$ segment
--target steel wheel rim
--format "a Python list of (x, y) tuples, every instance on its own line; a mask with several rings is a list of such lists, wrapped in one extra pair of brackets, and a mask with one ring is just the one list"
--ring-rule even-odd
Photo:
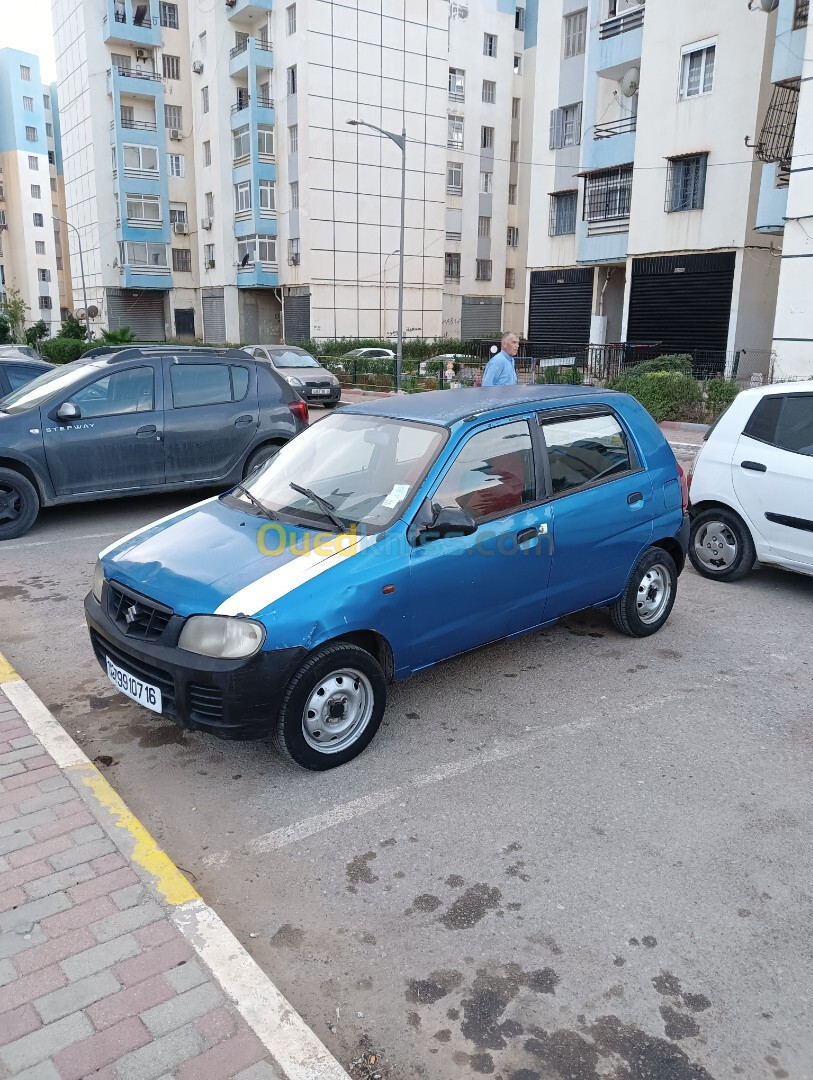
[(739, 544), (736, 536), (729, 526), (721, 521), (709, 521), (698, 530), (695, 536), (693, 548), (698, 561), (710, 571), (718, 573), (727, 571), (735, 564), (739, 554)]
[(636, 608), (642, 623), (649, 625), (659, 620), (671, 599), (672, 587), (671, 577), (665, 566), (661, 564), (656, 564), (645, 572), (640, 579), (636, 596)]
[(22, 492), (13, 484), (0, 484), (0, 526), (13, 524), (20, 516), (23, 510), (24, 500)]
[(342, 752), (357, 742), (367, 727), (373, 714), (374, 692), (369, 679), (357, 669), (340, 669), (329, 674), (314, 687), (304, 708), (302, 722), (303, 734), (307, 745), (321, 753), (332, 754)]

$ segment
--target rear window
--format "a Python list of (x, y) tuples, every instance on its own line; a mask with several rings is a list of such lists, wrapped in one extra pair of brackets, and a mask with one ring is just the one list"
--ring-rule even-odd
[(170, 376), (172, 389), (173, 407), (179, 408), (219, 404), (241, 401), (247, 395), (249, 383), (249, 373), (246, 367), (218, 364), (184, 364), (171, 367)]
[(813, 457), (813, 395), (805, 394), (788, 394), (765, 397), (759, 402), (746, 427), (744, 433), (750, 437), (788, 451)]

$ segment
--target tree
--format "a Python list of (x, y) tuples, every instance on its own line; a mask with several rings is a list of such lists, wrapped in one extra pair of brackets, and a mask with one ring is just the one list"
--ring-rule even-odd
[(129, 327), (125, 327), (117, 329), (101, 331), (102, 338), (105, 344), (128, 344), (135, 340), (133, 333)]
[(25, 330), (25, 339), (27, 344), (32, 347), (36, 347), (36, 344), (47, 337), (49, 333), (47, 324), (41, 319)]
[(86, 332), (84, 324), (72, 316), (70, 316), (62, 322), (62, 326), (57, 336), (60, 338), (65, 338), (77, 340), (84, 340), (86, 336)]
[(12, 342), (11, 327), (7, 316), (2, 312), (0, 312), (0, 345), (4, 344), (8, 344)]
[(26, 312), (30, 309), (23, 299), (20, 290), (15, 287), (8, 287), (3, 304), (3, 310), (9, 322), (13, 338), (19, 341), (23, 336)]

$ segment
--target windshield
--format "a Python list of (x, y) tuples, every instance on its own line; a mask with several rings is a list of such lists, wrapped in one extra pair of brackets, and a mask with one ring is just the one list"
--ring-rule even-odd
[(0, 357), (9, 358), (13, 358), (22, 355), (34, 359), (39, 359), (39, 356), (33, 348), (27, 346), (17, 345), (6, 349), (0, 347)]
[(334, 529), (326, 512), (306, 494), (291, 488), (292, 481), (300, 489), (308, 489), (329, 503), (346, 527), (361, 526), (372, 533), (385, 528), (402, 513), (415, 488), (437, 456), (445, 440), (446, 432), (442, 428), (372, 416), (337, 414), (325, 418), (288, 443), (261, 470), (245, 481), (245, 488), (275, 515), (322, 529)]
[(312, 368), (321, 366), (313, 357), (305, 352), (299, 352), (292, 350), (274, 351), (268, 350), (273, 363), (276, 367), (281, 369), (300, 368)]
[(39, 376), (0, 400), (0, 411), (8, 413), (18, 413), (40, 405), (54, 394), (69, 388), (97, 369), (94, 365), (88, 364), (69, 365), (57, 367)]

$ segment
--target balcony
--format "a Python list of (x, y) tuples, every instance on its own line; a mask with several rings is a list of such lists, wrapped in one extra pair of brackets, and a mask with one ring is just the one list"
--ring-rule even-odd
[(253, 71), (262, 70), (267, 71), (273, 68), (273, 48), (272, 43), (253, 38), (249, 38), (240, 42), (229, 52), (229, 72), (231, 76), (239, 76)]
[(604, 123), (597, 123), (593, 129), (593, 137), (597, 140), (609, 138), (623, 134), (635, 132), (637, 125), (637, 115), (632, 115), (617, 120)]
[(111, 45), (123, 44), (140, 46), (155, 47), (161, 45), (161, 30), (157, 13), (157, 0), (155, 6), (156, 10), (154, 15), (148, 3), (131, 3), (127, 0), (105, 0), (105, 14), (103, 20), (103, 38), (105, 43)]
[(642, 27), (644, 19), (644, 6), (636, 6), (602, 22), (599, 28), (599, 40), (605, 40)]
[(113, 67), (107, 71), (107, 91), (116, 97), (122, 94), (145, 97), (156, 99), (160, 97), (163, 103), (164, 90), (162, 77), (157, 73), (136, 68)]
[(173, 281), (171, 272), (168, 267), (143, 266), (139, 265), (135, 266), (125, 265), (120, 268), (120, 286), (127, 288), (165, 290), (173, 289)]
[(590, 52), (592, 69), (599, 73), (621, 65), (629, 65), (640, 60), (642, 49), (644, 15), (645, 7), (636, 5), (600, 23), (596, 40), (594, 36)]
[(224, 0), (228, 19), (242, 19), (248, 21), (264, 16), (272, 10), (272, 0)]
[(278, 263), (262, 262), (258, 261), (249, 264), (244, 268), (237, 269), (237, 288), (270, 287), (275, 288), (279, 287), (279, 280)]

